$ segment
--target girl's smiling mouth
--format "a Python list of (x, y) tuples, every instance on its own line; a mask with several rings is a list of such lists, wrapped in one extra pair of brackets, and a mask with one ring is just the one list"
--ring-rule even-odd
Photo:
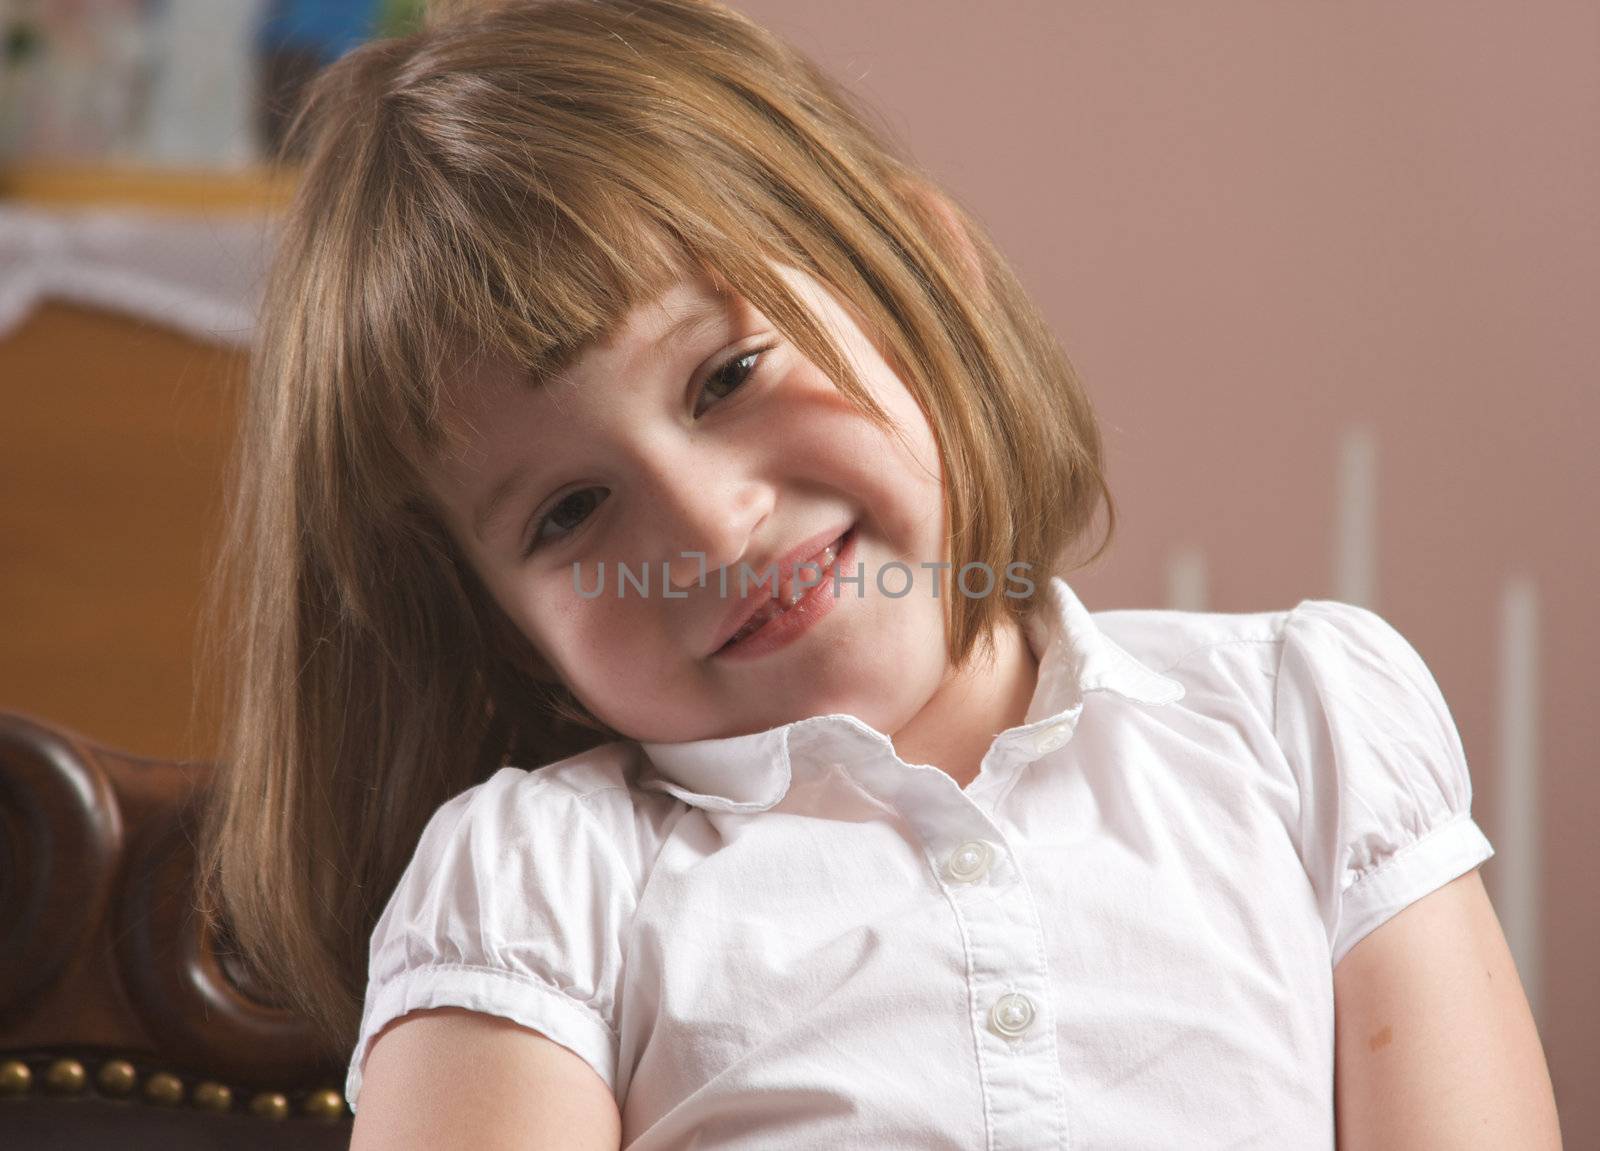
[[(847, 570), (855, 555), (856, 524), (852, 526), (809, 560), (798, 561), (794, 566), (796, 577), (803, 574), (808, 581), (814, 577), (810, 563), (826, 563), (817, 582), (802, 589), (799, 598), (789, 607), (780, 593), (792, 589), (796, 580), (785, 581), (775, 594), (770, 593), (756, 602), (729, 639), (712, 652), (713, 657), (738, 659), (758, 657), (785, 645), (807, 630), (831, 611), (838, 597), (833, 590), (840, 569)], [(755, 578), (760, 578), (766, 573), (757, 571)]]

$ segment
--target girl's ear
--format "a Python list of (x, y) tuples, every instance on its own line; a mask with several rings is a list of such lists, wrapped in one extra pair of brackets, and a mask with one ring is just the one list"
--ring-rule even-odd
[(986, 294), (987, 284), (980, 257), (968, 231), (955, 207), (941, 191), (919, 179), (907, 178), (901, 185), (904, 191), (923, 209), (928, 213), (960, 255), (969, 288), (980, 294)]

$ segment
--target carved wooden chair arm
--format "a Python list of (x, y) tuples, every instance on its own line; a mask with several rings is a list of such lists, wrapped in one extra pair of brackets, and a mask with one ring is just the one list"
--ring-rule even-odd
[(351, 1117), (342, 1095), (344, 1064), (328, 1061), (306, 1019), (253, 993), (248, 977), (219, 953), (215, 934), (194, 910), (194, 805), (214, 770), (210, 765), (169, 762), (126, 755), (33, 717), (0, 711), (0, 1145), (9, 1149), (117, 1146), (125, 1148), (328, 1148), (348, 1146)]

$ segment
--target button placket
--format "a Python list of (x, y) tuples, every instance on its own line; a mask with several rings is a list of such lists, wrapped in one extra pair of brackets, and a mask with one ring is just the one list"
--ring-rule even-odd
[[(1039, 1146), (1038, 1116), (1044, 1112), (1065, 1117), (1061, 1068), (1052, 1027), (1047, 1025), (1051, 1006), (1041, 990), (1050, 986), (1050, 969), (1039, 940), (1039, 917), (1008, 832), (990, 820), (977, 820), (963, 807), (947, 820), (926, 822), (926, 841), (940, 844), (941, 854), (930, 858), (958, 925), (968, 993), (960, 1002), (965, 1025), (976, 1040), (976, 1059), (986, 1092), (1007, 1104), (996, 1111), (992, 1131), (994, 1144), (1014, 1147)], [(1007, 744), (1013, 765), (1026, 757), (1027, 741)], [(1052, 1134), (1048, 1146), (1065, 1145)]]
[[(996, 743), (983, 763), (990, 787), (966, 791), (954, 788), (950, 777), (931, 765), (906, 764), (886, 746), (877, 754), (861, 757), (840, 770), (854, 786), (903, 816), (926, 852), (923, 871), (930, 899), (948, 904), (950, 962), (964, 980), (964, 993), (947, 1001), (950, 1010), (959, 1011), (962, 1031), (976, 1039), (974, 1054), (986, 1096), (1005, 1103), (992, 1113), (991, 1143), (1015, 1148), (1040, 1146), (1039, 1116), (1045, 1113), (1065, 1119), (1062, 1074), (1053, 1028), (1047, 1025), (1051, 1006), (1042, 989), (1050, 987), (1050, 966), (1041, 945), (1038, 911), (1022, 874), (1021, 857), (991, 799), (1009, 789), (999, 781), (1030, 763), (1037, 732), (1016, 733)], [(1065, 1145), (1052, 1128), (1048, 1146)]]

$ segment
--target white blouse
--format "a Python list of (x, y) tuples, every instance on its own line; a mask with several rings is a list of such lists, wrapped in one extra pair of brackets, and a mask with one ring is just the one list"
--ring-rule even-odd
[(744, 736), (672, 744), (615, 742), (531, 772), (509, 766), (441, 805), (374, 928), (361, 1033), (350, 1063), (345, 1096), (356, 1107), (369, 1041), (390, 1019), (416, 1009), (454, 1004), (532, 1027), (584, 1058), (615, 1092), (628, 1149), (1335, 1147), (1333, 967), (1362, 937), (1409, 904), (1488, 859), (1494, 850), (1470, 815), (1471, 785), (1462, 745), (1438, 685), (1413, 647), (1376, 613), (1348, 604), (1310, 599), (1287, 611), (1246, 614), (1137, 610), (1089, 612), (1062, 578), (1040, 585), (1050, 601), (1026, 632), (1041, 669), (1025, 724), (999, 733), (966, 790), (936, 767), (902, 762), (888, 737), (848, 714), (821, 715)]

